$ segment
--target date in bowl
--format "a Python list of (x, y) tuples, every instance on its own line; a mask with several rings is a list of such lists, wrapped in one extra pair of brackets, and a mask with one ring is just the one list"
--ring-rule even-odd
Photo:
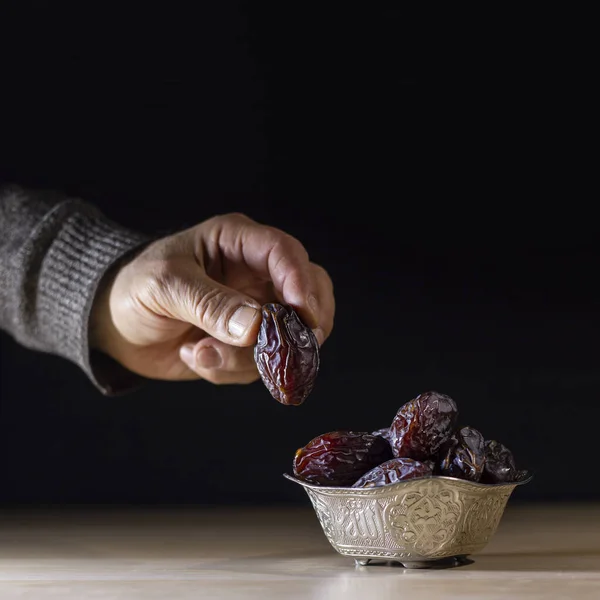
[(374, 488), (327, 487), (309, 484), (285, 473), (286, 478), (302, 486), (311, 501), (325, 536), (338, 553), (355, 559), (357, 565), (365, 566), (371, 561), (399, 562), (406, 568), (432, 568), (444, 566), (457, 566), (467, 561), (467, 557), (482, 551), (496, 531), (510, 496), (516, 487), (528, 483), (533, 477), (517, 482), (498, 484), (482, 484), (445, 476), (432, 476), (412, 479)]

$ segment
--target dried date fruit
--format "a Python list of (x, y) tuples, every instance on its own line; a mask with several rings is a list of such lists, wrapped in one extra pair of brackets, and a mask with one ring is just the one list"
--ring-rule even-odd
[(485, 452), (486, 460), (482, 480), (486, 483), (505, 483), (515, 481), (517, 476), (517, 470), (514, 457), (512, 453), (506, 446), (495, 440), (485, 440)]
[(379, 429), (377, 430), (372, 432), (372, 435), (378, 435), (382, 437), (391, 443), (391, 437), (390, 428), (388, 427), (386, 428)]
[(416, 477), (450, 476), (464, 480), (489, 484), (526, 482), (531, 476), (530, 471), (517, 469), (513, 455), (508, 448), (494, 440), (486, 440), (478, 429), (468, 426), (457, 428), (458, 411), (456, 403), (450, 396), (429, 390), (400, 406), (390, 426), (372, 431), (334, 431), (318, 436), (296, 452), (293, 463), (294, 476), (314, 485), (363, 488), (378, 487)]
[(454, 429), (458, 414), (457, 405), (451, 397), (434, 391), (430, 391), (422, 394), (400, 407), (392, 422), (390, 429), (391, 443), (395, 458), (412, 458), (418, 460), (426, 460), (432, 458), (449, 438)]
[(530, 472), (527, 470), (517, 470), (516, 474), (514, 478), (513, 482), (520, 482), (524, 481), (530, 477)]
[(432, 476), (432, 470), (430, 466), (422, 462), (407, 458), (393, 458), (379, 465), (366, 473), (355, 482), (351, 487), (358, 488), (364, 488), (377, 487), (395, 483), (409, 479), (428, 476)]
[(383, 437), (364, 432), (342, 431), (333, 431), (316, 437), (305, 446), (297, 450), (293, 462), (293, 470), (296, 477), (312, 484), (331, 486), (350, 486), (364, 474), (380, 464), (392, 458), (392, 453), (390, 445)]
[(432, 459), (429, 459), (421, 461), (422, 463), (429, 467), (433, 475), (439, 474), (439, 469), (438, 465), (436, 461)]
[(301, 405), (313, 389), (320, 365), (319, 344), (312, 330), (303, 323), (293, 308), (287, 305), (271, 303), (262, 306), (262, 320), (257, 342), (254, 349), (254, 356), (262, 381), (275, 399), (285, 405)]
[(445, 443), (441, 451), (440, 474), (476, 482), (480, 481), (485, 466), (485, 441), (483, 436), (478, 430), (471, 427), (463, 427), (451, 436), (449, 440)]

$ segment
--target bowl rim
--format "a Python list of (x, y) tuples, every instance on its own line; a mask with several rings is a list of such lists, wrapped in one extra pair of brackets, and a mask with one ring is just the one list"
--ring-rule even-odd
[(303, 481), (287, 473), (283, 473), (283, 477), (306, 488), (317, 491), (324, 492), (345, 492), (343, 493), (354, 492), (360, 494), (364, 492), (385, 491), (400, 488), (418, 481), (433, 480), (441, 480), (464, 485), (471, 486), (478, 489), (487, 489), (512, 488), (529, 483), (533, 479), (534, 475), (531, 471), (528, 477), (521, 481), (498, 483), (494, 484), (475, 482), (463, 479), (448, 476), (436, 475), (430, 475), (421, 477), (417, 477), (382, 486), (378, 486), (363, 488), (354, 488), (350, 486), (324, 486)]

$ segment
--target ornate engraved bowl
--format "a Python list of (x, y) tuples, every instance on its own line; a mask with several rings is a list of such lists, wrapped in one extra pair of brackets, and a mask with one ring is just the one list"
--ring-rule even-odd
[(519, 482), (507, 484), (481, 484), (444, 476), (435, 476), (412, 479), (384, 486), (371, 488), (323, 487), (306, 483), (285, 473), (286, 478), (302, 486), (311, 500), (324, 534), (337, 552), (355, 559), (357, 565), (366, 565), (373, 560), (398, 562), (407, 568), (422, 568), (460, 565), (466, 561), (466, 556), (482, 551), (496, 531), (509, 498), (516, 487), (529, 482), (532, 477)]

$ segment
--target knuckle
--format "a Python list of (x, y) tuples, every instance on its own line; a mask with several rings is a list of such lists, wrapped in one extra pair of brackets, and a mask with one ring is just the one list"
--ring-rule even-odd
[(286, 252), (277, 252), (277, 247), (278, 246), (274, 246), (272, 251), (277, 253), (278, 255), (273, 264), (272, 269), (273, 273), (277, 273), (280, 271), (286, 271), (285, 267), (289, 262), (289, 260), (285, 253)]
[(150, 299), (157, 300), (162, 299), (176, 288), (178, 279), (170, 262), (166, 260), (162, 260), (153, 263), (143, 275), (144, 279), (141, 288)]
[(311, 263), (313, 267), (314, 272), (317, 279), (326, 284), (331, 291), (333, 288), (333, 281), (330, 275), (326, 269), (319, 264)]
[(283, 253), (304, 259), (308, 259), (308, 253), (304, 245), (296, 238), (290, 234), (278, 229), (270, 228), (273, 242)]
[(245, 214), (241, 212), (231, 212), (227, 213), (221, 214), (211, 218), (215, 223), (221, 226), (226, 225), (242, 226), (247, 225), (254, 222), (250, 217)]
[(314, 271), (317, 277), (325, 279), (329, 279), (329, 275), (325, 268), (320, 265), (315, 263), (311, 263)]
[(158, 287), (167, 285), (173, 280), (173, 270), (172, 266), (168, 260), (155, 261), (149, 271), (149, 283), (154, 286)]
[(304, 247), (298, 241), (293, 238), (279, 238), (272, 244), (270, 253), (273, 261), (270, 270), (274, 273), (286, 272), (291, 268), (296, 268), (301, 267), (303, 263), (308, 261), (308, 254)]
[(245, 223), (249, 223), (254, 222), (249, 216), (244, 213), (240, 212), (234, 212), (226, 213), (225, 217), (230, 219), (233, 220)]
[(213, 288), (209, 288), (201, 291), (192, 300), (193, 305), (192, 308), (193, 313), (200, 323), (214, 326), (222, 318), (227, 306), (227, 298), (220, 290)]

